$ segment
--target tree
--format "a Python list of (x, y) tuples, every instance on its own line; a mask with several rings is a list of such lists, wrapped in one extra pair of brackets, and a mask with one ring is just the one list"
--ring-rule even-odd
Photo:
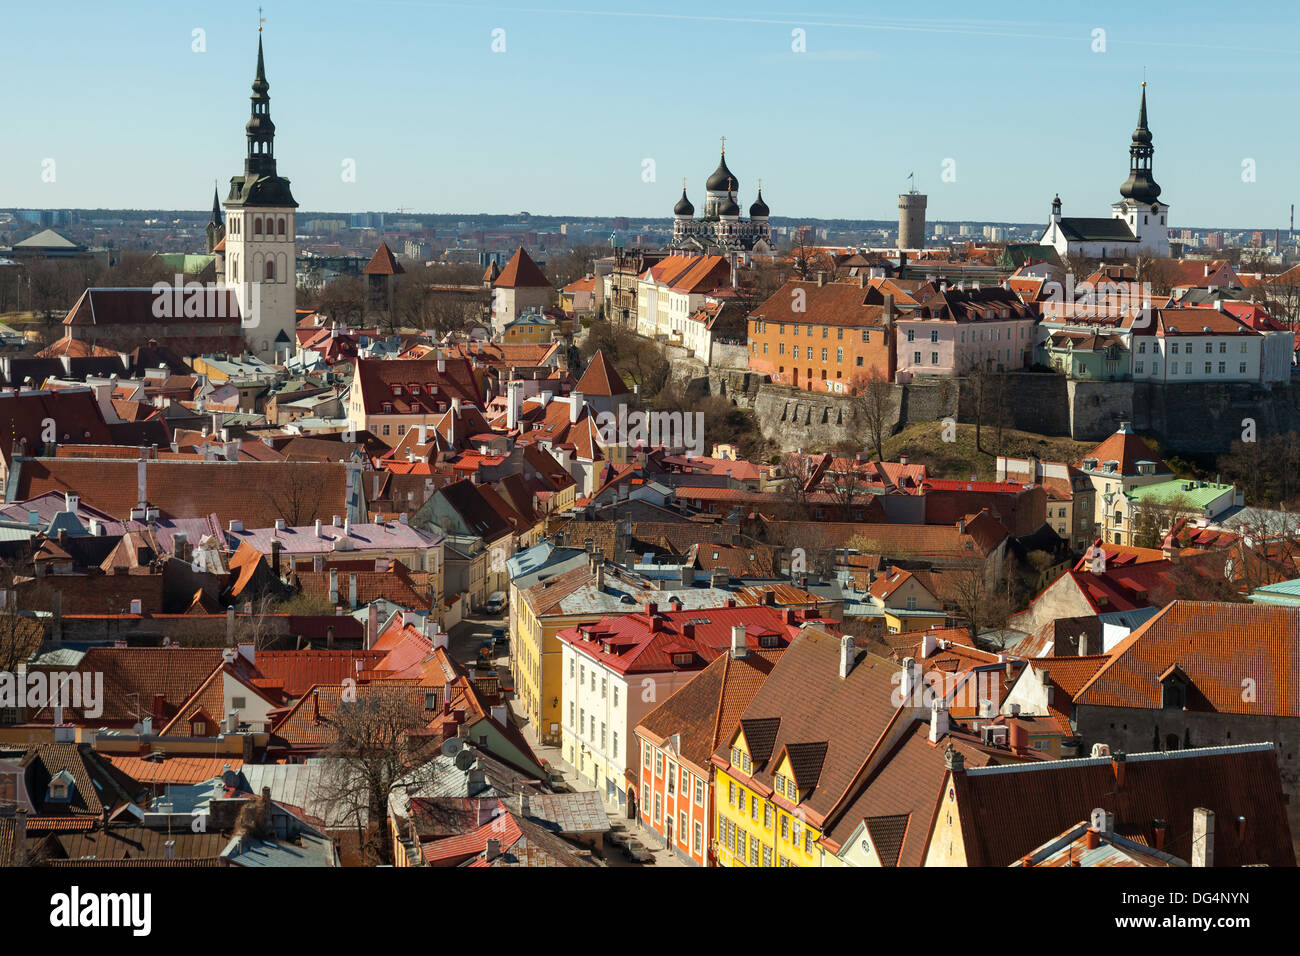
[(854, 403), (854, 410), (861, 427), (865, 432), (867, 443), (874, 451), (878, 460), (884, 461), (883, 442), (892, 430), (894, 386), (879, 368), (873, 367), (861, 380), (861, 390)]
[(391, 836), (385, 823), (388, 817), (389, 800), (395, 788), (419, 779), (438, 750), (429, 744), (419, 744), (411, 732), (423, 728), (427, 722), (423, 705), (424, 687), (389, 686), (381, 682), (345, 689), (337, 711), (324, 718), (336, 735), (326, 754), (327, 760), (319, 788), (320, 797), (336, 819), (349, 821), (358, 829), (367, 863), (384, 866), (393, 862)]
[(984, 558), (971, 556), (943, 569), (940, 575), (942, 597), (952, 607), (954, 614), (968, 630), (974, 643), (981, 631), (990, 628), (1002, 628), (1015, 607), (1012, 595), (1014, 584), (1009, 568), (995, 580), (990, 580), (988, 564)]
[(316, 463), (300, 462), (288, 462), (279, 466), (274, 480), (263, 489), (267, 500), (289, 527), (300, 527), (311, 524), (320, 516), (319, 477), (322, 473)]

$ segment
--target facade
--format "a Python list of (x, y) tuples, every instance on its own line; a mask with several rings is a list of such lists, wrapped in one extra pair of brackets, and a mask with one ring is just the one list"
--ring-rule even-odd
[(257, 66), (252, 88), (252, 115), (246, 126), (247, 146), (244, 173), (231, 179), (230, 191), (226, 199), (225, 282), (238, 294), (244, 334), (250, 352), (271, 363), (287, 361), (296, 348), (296, 267), (295, 220), (297, 204), (292, 195), (289, 181), (277, 174), (274, 147), (275, 126), (269, 115), (269, 84), (266, 79), (260, 34)]
[(1007, 480), (1042, 485), (1046, 492), (1046, 521), (1076, 554), (1087, 548), (1095, 538), (1094, 517), (1096, 511), (1094, 486), (1089, 477), (1077, 468), (1064, 462), (1043, 461), (1034, 457), (1021, 459), (998, 456), (996, 463), (996, 477), (998, 481)]
[(440, 353), (438, 358), (394, 361), (378, 359), (358, 359), (354, 362), (352, 383), (348, 393), (347, 412), (349, 426), (357, 432), (368, 431), (394, 448), (408, 432), (421, 425), (430, 426), (450, 409), (459, 414), (461, 406), (482, 408), (483, 397), (470, 360), (462, 358), (445, 358)]
[(749, 370), (770, 376), (775, 382), (814, 391), (852, 393), (861, 388), (873, 373), (892, 381), (895, 368), (895, 350), (899, 345), (895, 325), (899, 317), (892, 295), (867, 287), (865, 275), (859, 280), (840, 282), (789, 281), (750, 314), (748, 322)]
[[(742, 655), (751, 649), (775, 649), (785, 646), (803, 623), (817, 613), (765, 606), (712, 608), (705, 610), (664, 610), (651, 601), (640, 611), (560, 631), (563, 716), (561, 746), (566, 760), (614, 806), (634, 812), (662, 827), (668, 845), (686, 841), (689, 853), (704, 854), (702, 827), (698, 844), (678, 830), (678, 813), (666, 820), (648, 790), (636, 799), (644, 753), (637, 754), (635, 728), (654, 707), (688, 684), (708, 664), (723, 654)], [(667, 790), (677, 790), (676, 774), (667, 780)], [(692, 777), (703, 782), (696, 774), (681, 777), (693, 791)]]
[(1173, 479), (1139, 486), (1126, 493), (1108, 495), (1102, 530), (1102, 538), (1109, 543), (1139, 547), (1157, 547), (1169, 531), (1179, 520), (1188, 518), (1215, 521), (1233, 509), (1244, 504), (1244, 498), (1233, 485), (1195, 480)]
[(1041, 245), (1053, 246), (1062, 257), (1077, 256), (1104, 258), (1147, 256), (1169, 257), (1170, 252), (1167, 217), (1168, 205), (1159, 200), (1161, 189), (1152, 175), (1153, 139), (1148, 124), (1144, 81), (1137, 127), (1133, 133), (1130, 148), (1130, 176), (1120, 188), (1121, 199), (1113, 203), (1110, 218), (1062, 217), (1062, 205), (1059, 195), (1054, 198), (1050, 221), (1040, 240)]
[(1008, 290), (995, 287), (958, 291), (945, 291), (901, 316), (898, 321), (897, 372), (913, 375), (919, 374), (952, 376), (978, 369), (998, 372), (1019, 370), (1033, 364), (1037, 312)]
[(1174, 474), (1167, 464), (1151, 451), (1145, 440), (1134, 433), (1125, 421), (1114, 434), (1094, 448), (1090, 454), (1074, 466), (1090, 480), (1094, 493), (1094, 534), (1099, 532), (1106, 523), (1106, 511), (1119, 496), (1127, 495), (1136, 488), (1172, 479)]

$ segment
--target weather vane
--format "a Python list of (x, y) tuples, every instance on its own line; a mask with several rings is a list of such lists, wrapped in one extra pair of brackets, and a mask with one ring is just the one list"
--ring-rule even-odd
[(721, 151), (724, 156), (725, 154), (725, 145), (726, 139), (725, 135), (720, 137), (721, 143)]
[(259, 16), (258, 23), (259, 23), (258, 32), (261, 33), (262, 31), (262, 25), (266, 22), (264, 17), (262, 16), (263, 8), (259, 5), (258, 12)]

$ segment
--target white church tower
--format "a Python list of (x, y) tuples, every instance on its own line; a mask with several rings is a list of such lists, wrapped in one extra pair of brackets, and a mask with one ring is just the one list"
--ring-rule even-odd
[(1122, 199), (1112, 204), (1112, 217), (1124, 221), (1135, 237), (1138, 254), (1166, 257), (1170, 254), (1167, 217), (1169, 205), (1158, 200), (1162, 189), (1154, 179), (1152, 170), (1153, 138), (1148, 125), (1145, 81), (1143, 81), (1138, 124), (1133, 134), (1130, 149), (1130, 176), (1120, 188)]
[(296, 349), (296, 283), (295, 220), (297, 204), (292, 196), (289, 181), (277, 175), (274, 154), (274, 126), (269, 114), (269, 99), (260, 32), (256, 74), (252, 84), (251, 117), (246, 126), (247, 146), (244, 173), (231, 179), (230, 191), (224, 205), (226, 212), (225, 282), (237, 289), (244, 335), (248, 350), (266, 362), (283, 362)]

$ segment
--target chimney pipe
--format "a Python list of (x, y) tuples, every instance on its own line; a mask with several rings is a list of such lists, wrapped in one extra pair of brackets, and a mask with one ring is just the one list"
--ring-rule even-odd
[(1191, 860), (1191, 866), (1206, 868), (1214, 866), (1215, 813), (1207, 808), (1199, 807), (1193, 810), (1193, 838)]

